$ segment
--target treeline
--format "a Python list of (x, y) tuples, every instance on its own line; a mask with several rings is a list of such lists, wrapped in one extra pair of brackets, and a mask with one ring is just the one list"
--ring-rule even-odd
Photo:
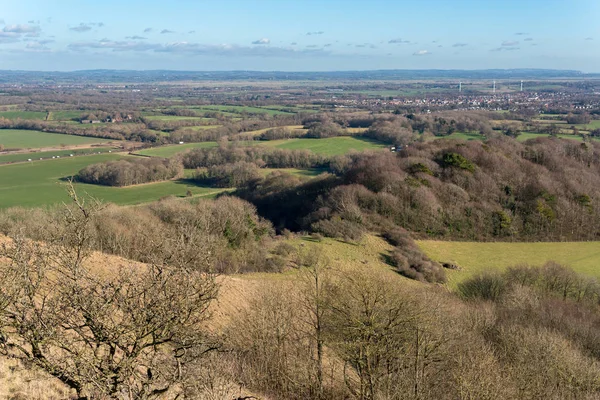
[(189, 128), (193, 125), (212, 125), (216, 122), (204, 122), (200, 124), (193, 121), (151, 121), (153, 128), (171, 132), (167, 140), (172, 143), (178, 143), (179, 141), (190, 142), (216, 141), (222, 138), (226, 138), (231, 141), (246, 140), (253, 140), (256, 138), (252, 135), (247, 135), (244, 133), (270, 128), (275, 128), (288, 125), (297, 125), (302, 123), (302, 116), (294, 115), (270, 116), (266, 115), (259, 118), (255, 117), (238, 121), (225, 120), (217, 121), (220, 126), (207, 129), (195, 129)]
[(260, 178), (261, 175), (259, 167), (254, 163), (239, 161), (231, 164), (214, 165), (204, 169), (198, 169), (192, 179), (192, 180), (205, 185), (224, 188), (232, 188), (244, 185), (250, 181)]
[(181, 163), (173, 159), (145, 158), (130, 158), (113, 161), (110, 161), (88, 165), (79, 171), (75, 178), (80, 182), (110, 186), (126, 186), (145, 183), (171, 179), (181, 177), (183, 173), (183, 169)]
[(188, 169), (194, 169), (234, 163), (239, 162), (254, 163), (260, 167), (277, 168), (318, 168), (328, 165), (328, 159), (322, 156), (306, 150), (296, 150), (272, 149), (255, 146), (239, 146), (231, 145), (212, 148), (200, 148), (184, 153), (181, 158), (184, 167)]
[(23, 120), (19, 119), (11, 120), (0, 117), (0, 129), (13, 129), (36, 130), (47, 132), (81, 136), (94, 137), (117, 140), (125, 140), (155, 143), (160, 141), (162, 136), (156, 132), (149, 131), (143, 124), (130, 123), (122, 124), (99, 125), (93, 124), (74, 124), (50, 122), (35, 120)]

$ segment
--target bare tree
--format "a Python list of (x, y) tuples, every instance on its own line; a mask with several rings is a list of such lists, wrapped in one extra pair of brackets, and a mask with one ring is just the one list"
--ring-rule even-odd
[(302, 271), (301, 279), (303, 284), (300, 295), (299, 301), (301, 309), (300, 318), (304, 320), (304, 324), (307, 328), (305, 333), (313, 347), (315, 355), (314, 360), (317, 384), (316, 393), (316, 398), (321, 399), (323, 396), (323, 360), (328, 314), (330, 310), (329, 304), (331, 300), (333, 285), (331, 279), (328, 260), (318, 251), (316, 247), (311, 247), (308, 251), (300, 254), (299, 262), (301, 266), (305, 267)]
[(88, 268), (86, 262), (90, 254), (90, 220), (101, 205), (95, 202), (88, 204), (78, 198), (71, 186), (72, 205), (66, 208), (61, 225), (47, 243), (33, 242), (18, 236), (1, 247), (0, 255), (9, 261), (0, 267), (0, 317), (1, 347), (4, 354), (35, 365), (74, 389), (80, 399), (102, 396), (111, 398), (150, 399), (167, 392), (180, 390), (178, 384), (183, 378), (183, 364), (215, 348), (201, 326), (211, 316), (207, 309), (219, 291), (214, 276), (191, 269), (154, 265), (132, 268), (122, 268), (117, 271), (94, 271)]

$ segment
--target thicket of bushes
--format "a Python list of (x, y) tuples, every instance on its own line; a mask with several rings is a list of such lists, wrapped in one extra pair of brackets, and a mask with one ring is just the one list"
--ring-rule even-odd
[(183, 154), (182, 161), (185, 168), (198, 168), (242, 162), (253, 163), (261, 167), (278, 168), (306, 168), (321, 167), (326, 165), (328, 161), (325, 157), (306, 150), (295, 150), (271, 149), (260, 147), (241, 147), (233, 146), (222, 146), (215, 148), (199, 148)]
[(260, 169), (256, 164), (242, 161), (237, 162), (232, 164), (214, 165), (204, 169), (198, 169), (192, 179), (193, 180), (202, 184), (224, 188), (231, 188), (244, 185), (250, 181), (261, 177)]
[(183, 168), (181, 164), (178, 160), (170, 159), (148, 158), (130, 158), (114, 161), (109, 161), (90, 165), (80, 170), (76, 176), (76, 180), (87, 183), (111, 186), (124, 186), (171, 179), (182, 176), (183, 172)]
[(240, 188), (236, 194), (256, 204), (260, 214), (270, 219), (277, 228), (297, 230), (316, 228), (329, 235), (337, 236), (331, 229), (333, 223), (340, 228), (339, 236), (357, 236), (353, 231), (369, 230), (382, 231), (380, 222), (384, 220), (424, 237), (476, 240), (597, 240), (600, 234), (600, 144), (547, 138), (520, 143), (508, 138), (496, 138), (483, 143), (477, 142), (437, 141), (414, 144), (398, 153), (383, 152), (355, 154), (336, 159), (333, 170), (337, 176), (303, 183), (280, 174), (265, 178), (263, 182)]
[[(567, 268), (547, 265), (542, 268), (513, 268), (501, 277), (507, 281), (499, 297), (470, 295), (469, 301), (462, 301), (453, 294), (428, 288), (412, 288), (392, 283), (383, 273), (367, 270), (349, 270), (342, 274), (326, 269), (326, 263), (308, 263), (295, 284), (263, 284), (249, 303), (230, 323), (226, 344), (231, 353), (215, 365), (234, 365), (225, 373), (231, 381), (243, 380), (253, 391), (275, 398), (298, 399), (458, 399), (540, 399), (595, 398), (600, 395), (599, 311), (594, 296), (578, 299), (576, 287), (566, 299), (562, 294), (565, 275), (592, 284), (596, 282), (577, 275)], [(520, 278), (507, 278), (516, 275), (537, 276), (534, 284), (518, 284)]]
[[(208, 271), (231, 273), (255, 271), (271, 271), (274, 267), (268, 260), (268, 241), (273, 232), (270, 223), (257, 216), (255, 208), (251, 204), (234, 197), (222, 197), (213, 201), (198, 201), (194, 203), (177, 199), (169, 199), (133, 208), (128, 208), (109, 205), (94, 216), (90, 247), (100, 251), (151, 264), (159, 262), (169, 264), (175, 260), (184, 260), (187, 267)], [(23, 234), (34, 239), (44, 241), (62, 227), (60, 209), (42, 209), (30, 210), (19, 208), (10, 208), (0, 212), (0, 232), (7, 235)]]

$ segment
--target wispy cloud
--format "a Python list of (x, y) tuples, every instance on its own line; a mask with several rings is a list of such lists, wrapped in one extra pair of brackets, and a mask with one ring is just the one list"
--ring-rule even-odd
[(522, 32), (519, 32), (515, 33), (515, 35), (520, 36), (524, 36), (529, 34), (530, 33)]
[(126, 39), (133, 40), (145, 40), (148, 38), (136, 35), (132, 36), (128, 36), (124, 38)]
[(510, 51), (519, 50), (520, 48), (521, 47), (513, 46), (504, 46), (502, 47), (494, 48), (489, 51), (491, 51), (495, 52), (504, 51)]
[(312, 56), (327, 56), (332, 53), (319, 48), (298, 49), (272, 46), (244, 46), (225, 44), (218, 45), (183, 42), (178, 42), (166, 44), (152, 43), (133, 41), (122, 41), (100, 40), (102, 41), (79, 42), (70, 44), (68, 48), (73, 51), (84, 52), (88, 50), (102, 50), (116, 52), (149, 52), (177, 54), (195, 56), (243, 57), (261, 57), (265, 58), (274, 57), (287, 57), (296, 58)]
[(38, 33), (42, 30), (41, 29), (38, 25), (34, 25), (23, 24), (19, 25), (7, 25), (3, 28), (3, 32), (7, 33), (22, 34), (27, 34)]
[(315, 31), (313, 32), (307, 32), (306, 34), (307, 36), (316, 35), (321, 35), (325, 33), (326, 32), (320, 31)]
[(0, 31), (0, 44), (13, 43), (20, 41), (20, 35), (15, 33), (10, 32), (6, 32)]
[(78, 26), (69, 28), (72, 32), (73, 31), (81, 33), (86, 32), (92, 30), (92, 27), (83, 23)]
[(533, 38), (525, 38), (524, 41), (533, 41)]
[(466, 43), (455, 43), (451, 46), (456, 48), (461, 47), (465, 47), (469, 45)]
[(250, 43), (252, 44), (257, 45), (265, 45), (270, 44), (270, 40), (267, 38), (263, 38), (256, 40)]
[(413, 52), (413, 56), (421, 56), (430, 55), (431, 53), (429, 51), (425, 50), (420, 50), (418, 51), (414, 53)]
[(587, 41), (590, 41), (594, 39), (592, 37), (588, 37), (584, 39)]
[(514, 47), (518, 45), (519, 43), (519, 41), (503, 41), (501, 44), (502, 47)]
[(143, 33), (144, 32), (145, 33), (149, 33), (153, 31), (153, 28), (149, 28), (151, 27), (144, 29)]
[(105, 25), (102, 21), (98, 23), (81, 23), (78, 25), (74, 27), (68, 28), (72, 31), (80, 33), (87, 32), (91, 30), (95, 27), (99, 28), (104, 26)]
[(174, 31), (166, 29), (164, 29), (159, 33), (162, 34), (170, 34), (175, 33)]
[(161, 48), (161, 44), (153, 44), (136, 41), (113, 41), (106, 39), (98, 41), (86, 42), (76, 42), (68, 45), (69, 49), (77, 51), (84, 51), (88, 49), (105, 49), (115, 51), (142, 51), (157, 50)]
[(410, 44), (410, 42), (411, 41), (400, 38), (395, 38), (397, 39), (392, 39), (388, 41), (388, 44)]
[(30, 52), (50, 52), (51, 50), (50, 48), (45, 45), (49, 42), (45, 41), (32, 41), (34, 42), (29, 42), (25, 47), (25, 51)]

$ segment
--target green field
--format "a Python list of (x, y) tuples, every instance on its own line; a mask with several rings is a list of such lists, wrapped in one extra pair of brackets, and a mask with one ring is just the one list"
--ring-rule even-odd
[(575, 125), (578, 129), (582, 130), (586, 130), (590, 131), (596, 129), (600, 129), (600, 120), (594, 120), (587, 124), (581, 124)]
[(79, 110), (74, 110), (72, 111), (51, 111), (49, 116), (49, 120), (56, 121), (64, 121), (73, 120), (81, 118), (81, 116), (88, 113), (88, 112), (83, 111)]
[(177, 154), (191, 149), (198, 148), (216, 147), (218, 143), (214, 142), (202, 142), (198, 143), (192, 143), (177, 145), (171, 145), (153, 148), (146, 149), (138, 151), (134, 154), (136, 154), (147, 156), (169, 158)]
[(306, 138), (278, 140), (259, 142), (262, 146), (293, 150), (309, 150), (313, 152), (327, 156), (331, 156), (345, 154), (353, 150), (358, 151), (382, 149), (386, 147), (386, 145), (370, 139), (359, 137), (349, 137), (344, 136), (340, 137), (336, 137), (320, 139), (304, 139)]
[(183, 116), (169, 115), (147, 115), (143, 117), (148, 120), (163, 121), (201, 121), (205, 119), (204, 117)]
[(272, 115), (289, 114), (293, 114), (293, 112), (283, 111), (275, 109), (246, 106), (222, 105), (216, 106), (203, 106), (199, 109), (206, 110), (224, 112), (228, 112), (241, 113), (245, 112), (250, 113), (264, 113)]
[(449, 271), (448, 277), (451, 286), (470, 276), (487, 271), (492, 271), (519, 264), (541, 265), (548, 261), (553, 261), (570, 266), (580, 273), (600, 278), (600, 242), (569, 242), (507, 243), (501, 242), (487, 243), (465, 242), (433, 241), (417, 241), (421, 249), (432, 259), (441, 262), (453, 262), (461, 267), (461, 271)]
[(190, 129), (198, 131), (203, 130), (217, 128), (221, 126), (222, 125), (198, 125), (200, 126), (196, 126), (184, 127), (180, 129)]
[(316, 168), (303, 169), (293, 168), (263, 168), (259, 171), (265, 176), (266, 176), (273, 172), (286, 172), (292, 175), (297, 176), (301, 178), (312, 178), (321, 174), (328, 171), (324, 169)]
[[(15, 206), (34, 207), (60, 203), (68, 200), (65, 190), (63, 178), (71, 176), (87, 165), (126, 157), (128, 156), (113, 154), (94, 155), (5, 165), (0, 166), (0, 208)], [(120, 204), (135, 204), (157, 200), (168, 195), (184, 196), (189, 189), (194, 195), (209, 196), (219, 193), (223, 190), (206, 187), (201, 187), (186, 181), (168, 181), (127, 187), (122, 188), (83, 184), (76, 184), (77, 189), (81, 192), (85, 192), (104, 201)]]
[(69, 157), (71, 153), (75, 156), (95, 153), (99, 152), (102, 153), (106, 153), (109, 151), (116, 151), (112, 148), (108, 147), (96, 147), (92, 148), (88, 148), (67, 150), (61, 150), (42, 152), (35, 152), (8, 154), (0, 154), (0, 163), (9, 163), (26, 161), (30, 159), (37, 161), (41, 158), (46, 159), (50, 159), (54, 156)]
[[(474, 132), (470, 133), (464, 132), (456, 132), (448, 136), (444, 136), (432, 137), (427, 140), (451, 139), (464, 140), (468, 141), (477, 140), (482, 141), (486, 139), (478, 133)], [(543, 137), (550, 137), (550, 135), (545, 133), (526, 132), (522, 132), (516, 139), (517, 141), (522, 142), (527, 140), (532, 139)], [(582, 137), (569, 134), (558, 134), (557, 137), (559, 138), (571, 140), (582, 141)], [(593, 140), (598, 140), (597, 138), (593, 138)]]
[(45, 120), (46, 116), (46, 112), (22, 111), (5, 111), (0, 113), (0, 118), (13, 119), (36, 120)]
[(3, 129), (0, 132), (0, 142), (6, 149), (15, 148), (34, 148), (53, 147), (63, 145), (80, 145), (102, 143), (110, 142), (106, 139), (60, 134), (50, 133), (38, 131)]

